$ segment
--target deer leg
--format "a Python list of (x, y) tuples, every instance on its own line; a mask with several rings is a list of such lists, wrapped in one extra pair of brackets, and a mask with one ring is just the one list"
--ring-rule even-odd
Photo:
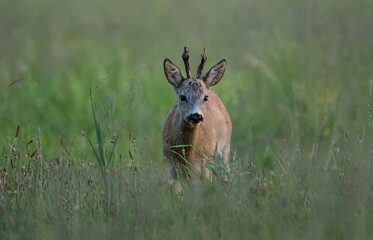
[[(229, 160), (230, 144), (227, 144), (223, 149), (222, 154), (223, 162), (227, 170), (230, 168), (228, 161)], [(228, 180), (228, 176), (226, 175), (224, 180), (226, 181)]]
[(222, 152), (223, 163), (228, 167), (229, 167), (228, 161), (230, 149), (230, 144), (226, 144), (223, 149)]
[(165, 164), (167, 172), (168, 178), (168, 183), (173, 189), (176, 194), (178, 194), (182, 192), (183, 190), (178, 179), (177, 178), (177, 173), (173, 162), (167, 158), (165, 160)]

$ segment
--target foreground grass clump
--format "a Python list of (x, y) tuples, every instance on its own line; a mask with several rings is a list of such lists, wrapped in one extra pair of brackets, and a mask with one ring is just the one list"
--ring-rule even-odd
[[(80, 153), (75, 155), (64, 139), (60, 140), (60, 153), (52, 157), (43, 155), (42, 148), (47, 147), (42, 141), (40, 130), (30, 140), (19, 138), (19, 128), (14, 141), (9, 141), (8, 149), (4, 148), (1, 160), (0, 231), (2, 238), (11, 239), (22, 239), (26, 238), (39, 239), (97, 239), (101, 238), (114, 239), (121, 237), (140, 239), (189, 239), (193, 238), (206, 239), (240, 239), (249, 237), (256, 239), (278, 238), (287, 239), (369, 239), (373, 234), (371, 229), (373, 209), (372, 172), (372, 153), (367, 139), (350, 139), (348, 132), (338, 143), (332, 142), (328, 151), (320, 154), (315, 145), (313, 150), (300, 147), (288, 149), (284, 140), (282, 149), (270, 152), (275, 166), (272, 170), (259, 170), (255, 162), (245, 162), (233, 155), (230, 161), (232, 167), (229, 181), (224, 181), (224, 174), (216, 174), (212, 183), (197, 179), (184, 184), (185, 189), (183, 195), (174, 195), (167, 183), (163, 170), (148, 162), (140, 161), (141, 154), (134, 143), (127, 157), (115, 154), (113, 166), (107, 174), (108, 184), (104, 184), (102, 174), (95, 160), (82, 159)], [(106, 195), (109, 186), (110, 204)], [(312, 156), (306, 156), (305, 152), (310, 152)]]

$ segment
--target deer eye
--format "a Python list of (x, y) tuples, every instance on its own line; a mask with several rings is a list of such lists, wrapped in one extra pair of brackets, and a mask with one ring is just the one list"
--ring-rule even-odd
[(207, 102), (208, 100), (208, 96), (205, 96), (204, 98), (204, 102)]
[(185, 102), (187, 101), (186, 97), (184, 95), (180, 95), (180, 101)]

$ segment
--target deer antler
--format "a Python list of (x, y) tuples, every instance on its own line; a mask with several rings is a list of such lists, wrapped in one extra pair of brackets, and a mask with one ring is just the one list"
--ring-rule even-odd
[(204, 64), (207, 59), (206, 50), (204, 47), (203, 54), (201, 56), (201, 62), (197, 70), (197, 74), (196, 79), (198, 79), (202, 76), (202, 72), (204, 65)]
[(182, 54), (182, 56), (184, 63), (187, 76), (187, 79), (191, 78), (191, 75), (189, 63), (189, 49), (188, 51), (186, 46), (185, 45), (184, 50)]

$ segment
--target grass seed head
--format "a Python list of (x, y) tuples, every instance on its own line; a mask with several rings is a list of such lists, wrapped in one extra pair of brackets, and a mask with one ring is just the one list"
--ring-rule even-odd
[(19, 134), (20, 130), (20, 124), (17, 125), (16, 135), (15, 133), (15, 138), (17, 138)]
[(42, 144), (41, 137), (40, 128), (38, 128), (38, 140), (37, 138), (38, 142), (38, 148), (41, 153), (42, 148)]
[(65, 147), (65, 141), (63, 137), (61, 137), (60, 140), (60, 145), (63, 147)]
[(34, 138), (31, 138), (27, 143), (27, 145), (29, 145), (34, 142)]
[(37, 147), (38, 151), (38, 161), (40, 165), (43, 161), (41, 151), (42, 153), (42, 143), (41, 139), (40, 126), (38, 129), (38, 149)]
[(31, 153), (30, 158), (34, 157), (38, 150), (37, 148)]

